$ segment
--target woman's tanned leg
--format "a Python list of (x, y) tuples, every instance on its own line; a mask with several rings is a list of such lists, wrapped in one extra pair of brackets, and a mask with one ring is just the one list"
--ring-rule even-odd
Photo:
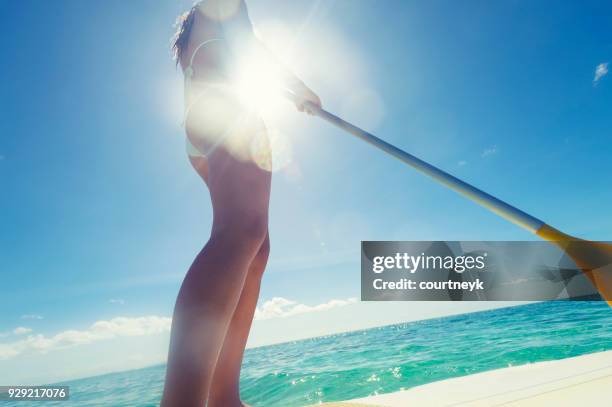
[(268, 208), (270, 188), (270, 173), (251, 162), (237, 160), (224, 149), (220, 148), (208, 157), (208, 181), (213, 207), (213, 225), (210, 239), (194, 261), (181, 287), (177, 300), (173, 319), (170, 349), (162, 406), (203, 407), (207, 400), (217, 361), (232, 318), (235, 312), (251, 266), (267, 236)]
[(238, 407), (243, 405), (240, 398), (240, 389), (239, 385), (240, 373), (244, 351), (253, 319), (259, 295), (261, 280), (267, 261), (269, 253), (269, 236), (267, 236), (250, 266), (240, 299), (231, 321), (216, 367), (210, 392), (208, 407)]

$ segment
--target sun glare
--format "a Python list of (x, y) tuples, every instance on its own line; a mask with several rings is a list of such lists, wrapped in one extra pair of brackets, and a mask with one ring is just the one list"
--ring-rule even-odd
[[(237, 131), (225, 136), (223, 143), (239, 156), (263, 157), (260, 167), (273, 171), (293, 168), (294, 156), (294, 143), (305, 143), (300, 127), (307, 122), (296, 111), (292, 103), (285, 98), (284, 69), (300, 75), (306, 74), (310, 85), (315, 84), (332, 83), (339, 96), (342, 112), (351, 117), (357, 115), (370, 119), (365, 122), (375, 128), (384, 112), (382, 103), (377, 103), (375, 109), (371, 108), (372, 100), (381, 100), (370, 93), (364, 93), (363, 88), (371, 89), (367, 86), (365, 62), (346, 39), (332, 29), (303, 30), (298, 33), (275, 21), (258, 25), (258, 35), (274, 57), (260, 49), (244, 49), (234, 54), (239, 56), (231, 75), (233, 92), (250, 112), (263, 119), (267, 135), (265, 148), (247, 136), (238, 136)], [(216, 101), (214, 93), (210, 93), (206, 111), (200, 113), (202, 126), (210, 127), (218, 122), (222, 124), (237, 119), (232, 116), (231, 102), (229, 112), (223, 97)], [(202, 134), (216, 134), (219, 132), (206, 129)], [(267, 149), (271, 156), (271, 160), (264, 154), (258, 154)], [(360, 84), (359, 90), (354, 86)]]
[(282, 73), (278, 65), (268, 60), (264, 56), (254, 55), (250, 55), (239, 64), (240, 70), (236, 76), (236, 89), (240, 97), (249, 108), (255, 109), (267, 116), (279, 114), (283, 104), (287, 103), (283, 98), (283, 93)]
[[(292, 153), (291, 142), (285, 133), (280, 129), (290, 118), (295, 116), (292, 106), (284, 96), (285, 86), (283, 82), (283, 71), (280, 64), (260, 52), (245, 52), (243, 57), (238, 64), (240, 70), (234, 74), (234, 88), (242, 102), (249, 109), (265, 120), (267, 149), (271, 155), (271, 159), (266, 159), (261, 162), (256, 161), (260, 167), (270, 171), (275, 171), (287, 167), (292, 161)], [(260, 148), (256, 145), (251, 145), (251, 148)], [(258, 155), (251, 153), (254, 157)]]

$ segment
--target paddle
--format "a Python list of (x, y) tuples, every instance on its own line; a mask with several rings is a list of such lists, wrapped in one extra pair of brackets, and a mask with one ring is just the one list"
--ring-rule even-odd
[[(385, 152), (433, 179), (446, 187), (455, 191), (504, 218), (524, 228), (542, 238), (557, 245), (567, 254), (586, 275), (607, 303), (612, 307), (612, 244), (583, 240), (563, 233), (542, 221), (463, 181), (444, 171), (414, 156), (325, 110), (309, 102), (302, 102), (308, 111), (341, 129)], [(295, 102), (299, 100), (294, 94), (287, 92), (286, 96)]]

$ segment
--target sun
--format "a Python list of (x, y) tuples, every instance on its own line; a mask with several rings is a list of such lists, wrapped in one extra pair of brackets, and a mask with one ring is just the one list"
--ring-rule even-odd
[(264, 52), (249, 52), (238, 63), (239, 69), (235, 76), (235, 81), (234, 86), (240, 98), (249, 108), (254, 109), (263, 115), (269, 117), (278, 116), (287, 102), (283, 97), (285, 88), (283, 81), (283, 70), (280, 64), (275, 61)]
[(268, 111), (272, 108), (278, 107), (279, 102), (282, 102), (282, 94), (283, 88), (282, 77), (282, 73), (279, 65), (269, 60), (263, 56), (253, 55), (248, 55), (250, 56), (240, 63), (240, 70), (237, 75), (235, 86), (240, 97), (248, 106)]

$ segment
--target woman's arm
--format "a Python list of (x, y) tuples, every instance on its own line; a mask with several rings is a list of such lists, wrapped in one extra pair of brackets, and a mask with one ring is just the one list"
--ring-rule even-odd
[(256, 46), (262, 54), (266, 54), (267, 58), (279, 67), (280, 73), (282, 77), (282, 82), (286, 88), (288, 90), (293, 94), (292, 101), (296, 104), (296, 108), (302, 112), (313, 113), (308, 106), (308, 102), (319, 108), (322, 106), (319, 96), (300, 80), (295, 74), (285, 67), (265, 45), (254, 35)]
[[(263, 58), (278, 68), (282, 77), (282, 82), (286, 89), (295, 95), (294, 101), (298, 110), (312, 113), (308, 108), (308, 102), (320, 108), (321, 104), (320, 98), (295, 75), (281, 63), (277, 59), (273, 54), (255, 35), (246, 4), (244, 0), (211, 0), (216, 3), (217, 9), (217, 17), (221, 22), (226, 41), (227, 41), (231, 50), (237, 55), (242, 55), (246, 53), (256, 53), (259, 58)], [(207, 3), (212, 1), (208, 0)]]

